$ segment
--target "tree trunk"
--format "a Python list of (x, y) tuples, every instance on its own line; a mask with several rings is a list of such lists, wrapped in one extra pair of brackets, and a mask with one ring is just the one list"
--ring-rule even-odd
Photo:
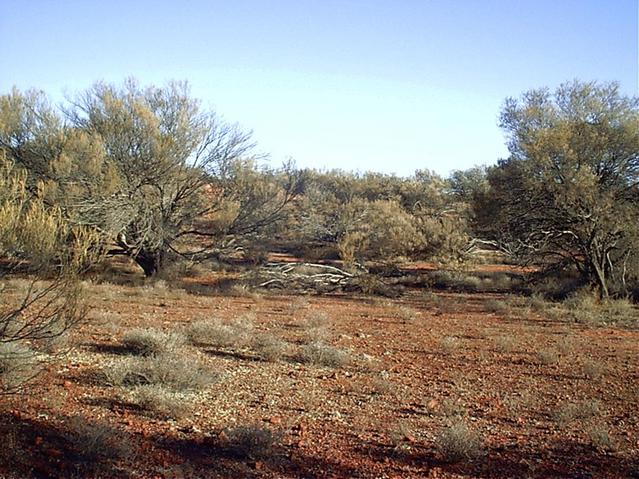
[(605, 266), (600, 265), (596, 260), (592, 261), (592, 265), (595, 272), (595, 279), (597, 283), (599, 290), (600, 299), (607, 299), (609, 296), (609, 292), (607, 283), (607, 279), (605, 273)]
[(153, 251), (141, 250), (133, 257), (134, 261), (142, 268), (146, 277), (151, 277), (158, 273), (161, 267), (162, 263), (163, 255), (161, 251)]

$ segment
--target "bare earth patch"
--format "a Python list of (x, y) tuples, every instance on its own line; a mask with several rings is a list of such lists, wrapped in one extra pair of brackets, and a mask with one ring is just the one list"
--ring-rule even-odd
[[(409, 291), (401, 298), (379, 302), (364, 296), (296, 296), (228, 295), (203, 288), (177, 294), (172, 289), (101, 285), (89, 287), (93, 317), (106, 319), (88, 324), (74, 334), (75, 349), (47, 368), (32, 395), (3, 398), (0, 432), (15, 453), (2, 452), (0, 477), (230, 477), (289, 478), (332, 477), (388, 478), (433, 477), (636, 477), (639, 472), (639, 331), (602, 327), (598, 328), (546, 316), (530, 308), (500, 305), (509, 298), (500, 294)], [(182, 355), (217, 378), (196, 389), (171, 391), (170, 402), (159, 402), (158, 395), (132, 396), (131, 390), (108, 379), (105, 369), (131, 359), (132, 352), (122, 341), (130, 330), (149, 327), (167, 334), (191, 334), (189, 342), (171, 344), (171, 355)], [(348, 351), (348, 361), (339, 364), (301, 359), (309, 342), (309, 318), (321, 318), (325, 351)], [(192, 323), (236, 325), (250, 317), (251, 328), (241, 329), (259, 340), (206, 341), (205, 329), (189, 328)], [(82, 437), (93, 437), (100, 446), (95, 454), (88, 455), (69, 426), (82, 423)], [(146, 403), (152, 403), (167, 414), (149, 414)]]

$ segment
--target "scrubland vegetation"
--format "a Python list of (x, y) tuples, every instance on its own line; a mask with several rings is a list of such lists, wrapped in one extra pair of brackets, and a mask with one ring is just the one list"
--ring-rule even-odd
[(620, 95), (616, 85), (573, 82), (556, 89), (532, 91), (505, 102), (500, 119), (511, 155), (493, 166), (453, 172), (447, 179), (424, 169), (407, 178), (381, 174), (268, 167), (247, 133), (201, 107), (184, 83), (145, 88), (129, 80), (120, 87), (101, 83), (55, 107), (42, 92), (14, 90), (0, 98), (0, 429), (6, 445), (0, 456), (0, 475), (7, 477), (628, 477), (639, 474), (638, 363), (639, 293), (639, 100)]

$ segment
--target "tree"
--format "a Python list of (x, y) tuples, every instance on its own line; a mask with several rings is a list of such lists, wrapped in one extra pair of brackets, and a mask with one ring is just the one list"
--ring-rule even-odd
[(247, 153), (253, 146), (250, 135), (222, 121), (214, 113), (202, 111), (199, 102), (190, 97), (188, 86), (183, 83), (171, 83), (165, 88), (150, 87), (143, 89), (130, 79), (122, 88), (99, 83), (75, 100), (66, 113), (74, 128), (98, 138), (103, 146), (107, 163), (114, 169), (116, 191), (89, 195), (78, 207), (78, 216), (84, 224), (93, 224), (116, 240), (109, 253), (128, 255), (141, 266), (147, 276), (155, 274), (161, 267), (168, 252), (180, 253), (180, 241), (194, 230), (195, 222), (216, 210), (218, 191), (212, 190), (210, 172), (216, 168), (221, 170)]
[(629, 273), (628, 267), (637, 250), (637, 222), (639, 215), (639, 99), (622, 95), (617, 84), (580, 83), (576, 81), (562, 85), (553, 93), (546, 89), (529, 91), (519, 99), (508, 98), (503, 108), (500, 125), (507, 134), (510, 156), (489, 173), (491, 189), (498, 208), (495, 223), (499, 239), (511, 243), (522, 260), (548, 268), (564, 268), (572, 264), (584, 281), (597, 287), (601, 297), (608, 297), (614, 284), (625, 288)]
[(77, 279), (85, 264), (92, 262), (90, 246), (95, 240), (91, 231), (83, 228), (73, 228), (65, 220), (60, 208), (47, 206), (42, 199), (43, 184), (38, 184), (34, 191), (27, 188), (27, 174), (0, 155), (0, 256), (3, 260), (0, 281), (7, 273), (19, 268), (44, 281), (31, 280), (23, 289), (13, 293), (2, 280), (0, 284), (0, 390), (4, 392), (15, 392), (37, 373), (37, 355), (33, 347), (54, 340), (84, 319), (85, 315)]
[(191, 97), (187, 83), (171, 83), (163, 88), (154, 87), (142, 88), (132, 79), (121, 87), (99, 83), (73, 99), (61, 109), (52, 108), (43, 93), (30, 91), (24, 94), (14, 89), (10, 94), (0, 97), (0, 150), (14, 163), (26, 168), (28, 188), (40, 184), (46, 204), (58, 206), (70, 223), (90, 227), (101, 234), (101, 241), (95, 247), (111, 254), (130, 256), (148, 276), (156, 274), (169, 254), (201, 257), (230, 243), (248, 243), (281, 218), (285, 207), (296, 193), (297, 178), (291, 164), (280, 170), (258, 168), (259, 157), (250, 154), (254, 144), (249, 133), (223, 121), (212, 112), (203, 110), (199, 102)]

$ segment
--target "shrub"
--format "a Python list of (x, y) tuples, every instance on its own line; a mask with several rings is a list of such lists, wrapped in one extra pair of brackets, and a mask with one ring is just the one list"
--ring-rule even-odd
[(167, 418), (178, 419), (184, 416), (188, 412), (188, 407), (183, 396), (161, 385), (155, 384), (146, 384), (135, 387), (132, 393), (133, 402), (142, 408), (162, 418)]
[(515, 349), (516, 343), (516, 339), (512, 336), (500, 336), (495, 339), (495, 344), (497, 349), (502, 352), (511, 352)]
[(575, 421), (588, 421), (601, 415), (601, 403), (596, 400), (584, 400), (573, 403), (567, 403), (561, 406), (559, 410), (555, 412), (554, 417), (557, 422), (563, 425)]
[(125, 333), (121, 341), (126, 348), (134, 354), (145, 356), (156, 355), (173, 351), (184, 345), (185, 339), (183, 335), (174, 332), (168, 333), (152, 328), (136, 328)]
[(15, 392), (19, 390), (30, 380), (34, 378), (39, 372), (39, 365), (34, 351), (22, 345), (15, 342), (0, 343), (0, 386), (4, 392)]
[(447, 427), (442, 430), (436, 439), (436, 448), (444, 461), (451, 462), (473, 461), (479, 458), (483, 453), (482, 442), (478, 434), (468, 428), (462, 421), (458, 421)]
[(187, 336), (192, 344), (199, 346), (205, 346), (217, 348), (227, 348), (231, 347), (240, 348), (246, 346), (249, 342), (251, 337), (252, 325), (249, 317), (244, 317), (228, 323), (224, 323), (218, 319), (202, 320), (193, 322), (187, 327), (186, 332)]
[(489, 300), (485, 302), (485, 307), (488, 312), (504, 315), (510, 311), (510, 306), (507, 302), (498, 300)]
[(350, 361), (349, 353), (345, 351), (326, 344), (322, 342), (313, 342), (302, 347), (299, 356), (301, 362), (317, 365), (331, 367), (341, 367), (347, 365)]
[(602, 364), (592, 359), (587, 359), (583, 365), (583, 372), (586, 377), (590, 379), (595, 379), (599, 378), (602, 374), (604, 370)]
[(195, 390), (203, 388), (217, 381), (218, 375), (206, 369), (193, 358), (185, 356), (179, 356), (172, 354), (162, 354), (157, 356), (143, 357), (135, 357), (125, 358), (105, 370), (106, 377), (111, 385), (132, 387), (144, 385), (160, 385), (175, 391)]
[(88, 422), (85, 417), (75, 416), (66, 421), (69, 427), (67, 438), (74, 448), (78, 455), (81, 462), (88, 463), (92, 467), (96, 467), (100, 460), (117, 460), (132, 456), (132, 447), (130, 443), (121, 432), (108, 425)]
[(542, 349), (537, 353), (537, 357), (541, 364), (548, 365), (555, 364), (559, 362), (559, 355), (557, 351), (553, 349)]
[(227, 445), (234, 453), (243, 458), (258, 459), (263, 459), (272, 454), (274, 448), (281, 442), (282, 435), (279, 431), (274, 431), (259, 424), (253, 424), (234, 427), (225, 429), (223, 436)]
[(444, 352), (450, 353), (455, 350), (459, 347), (459, 340), (457, 337), (453, 336), (444, 336), (440, 341), (440, 345)]
[(265, 334), (261, 334), (255, 338), (252, 345), (254, 350), (261, 359), (271, 362), (277, 361), (285, 355), (289, 347), (288, 343), (273, 336)]

